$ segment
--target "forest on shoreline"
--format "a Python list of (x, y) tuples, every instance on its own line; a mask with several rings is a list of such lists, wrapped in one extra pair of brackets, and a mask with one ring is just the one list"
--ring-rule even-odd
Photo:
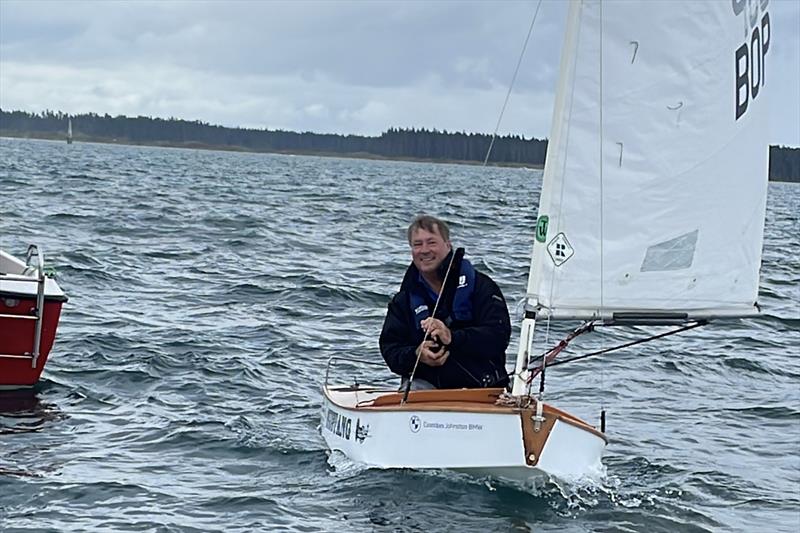
[[(73, 137), (76, 142), (83, 141), (209, 149), (313, 155), (412, 160), (479, 164), (483, 162), (493, 138), (487, 134), (417, 129), (391, 128), (378, 137), (260, 129), (232, 128), (174, 118), (166, 119), (140, 116), (136, 117), (101, 115), (94, 113), (71, 115), (56, 111), (35, 113), (0, 110), (0, 136), (54, 139), (66, 139), (68, 123), (72, 121)], [(508, 135), (495, 138), (488, 163), (496, 165), (540, 167), (544, 165), (547, 140)], [(770, 180), (800, 182), (800, 148), (770, 146)]]

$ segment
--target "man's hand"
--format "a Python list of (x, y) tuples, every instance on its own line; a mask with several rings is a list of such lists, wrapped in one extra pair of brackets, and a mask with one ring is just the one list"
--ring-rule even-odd
[(417, 347), (416, 352), (421, 362), (433, 367), (442, 366), (446, 361), (449, 355), (449, 351), (440, 344), (430, 340), (426, 340)]
[(452, 341), (452, 337), (451, 332), (447, 326), (440, 320), (430, 317), (420, 322), (423, 331), (429, 334), (429, 338), (433, 339), (442, 345), (446, 347), (450, 345)]

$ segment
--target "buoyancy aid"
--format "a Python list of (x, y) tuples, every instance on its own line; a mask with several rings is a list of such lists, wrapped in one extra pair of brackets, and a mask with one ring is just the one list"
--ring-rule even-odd
[[(455, 256), (458, 263), (453, 265), (457, 269), (458, 274), (453, 295), (444, 294), (444, 300), (440, 302), (437, 311), (437, 317), (449, 326), (455, 321), (463, 322), (472, 320), (473, 315), (472, 300), (475, 284), (475, 269), (467, 259), (463, 259), (463, 253)], [(417, 329), (421, 329), (420, 322), (430, 316), (433, 311), (436, 300), (436, 294), (417, 271), (415, 281), (410, 288), (409, 302)], [(444, 268), (445, 273), (450, 261), (451, 252), (440, 265), (440, 271)], [(444, 278), (444, 273), (440, 273), (440, 277)]]

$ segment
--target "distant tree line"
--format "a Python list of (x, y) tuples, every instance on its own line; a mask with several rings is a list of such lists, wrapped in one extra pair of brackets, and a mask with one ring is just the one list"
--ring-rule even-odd
[[(421, 129), (392, 128), (376, 137), (276, 130), (232, 128), (173, 118), (165, 119), (140, 116), (136, 117), (101, 115), (93, 113), (73, 115), (50, 111), (31, 113), (20, 111), (5, 111), (0, 108), (0, 135), (65, 138), (68, 119), (72, 120), (75, 140), (196, 147), (220, 148), (251, 151), (383, 157), (387, 158), (482, 162), (491, 143), (491, 135)], [(489, 160), (493, 163), (538, 166), (544, 164), (548, 141), (514, 135), (507, 135), (496, 138)], [(800, 181), (800, 149), (771, 146), (770, 151), (770, 178), (787, 181)]]
[(769, 174), (771, 180), (780, 181), (785, 181), (800, 182), (800, 148), (795, 148), (779, 146), (770, 146), (769, 159)]
[[(484, 161), (492, 136), (483, 134), (441, 132), (436, 130), (392, 128), (377, 137), (270, 130), (262, 130), (222, 127), (198, 121), (159, 118), (100, 115), (92, 113), (70, 116), (60, 112), (46, 111), (40, 114), (17, 111), (0, 111), (0, 133), (9, 135), (32, 134), (44, 134), (49, 138), (65, 136), (68, 121), (71, 117), (75, 139), (126, 142), (137, 144), (166, 144), (178, 146), (196, 146), (219, 147), (255, 151), (355, 155), (360, 154), (391, 158), (404, 158), (457, 161)], [(540, 165), (544, 163), (547, 141), (516, 136), (502, 136), (495, 141), (490, 158), (490, 162)]]

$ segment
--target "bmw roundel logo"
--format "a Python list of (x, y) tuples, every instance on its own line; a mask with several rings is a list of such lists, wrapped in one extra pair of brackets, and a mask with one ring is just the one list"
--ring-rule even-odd
[(421, 429), (422, 425), (420, 418), (416, 415), (412, 415), (410, 418), (409, 422), (409, 426), (411, 430), (413, 433), (417, 433)]

